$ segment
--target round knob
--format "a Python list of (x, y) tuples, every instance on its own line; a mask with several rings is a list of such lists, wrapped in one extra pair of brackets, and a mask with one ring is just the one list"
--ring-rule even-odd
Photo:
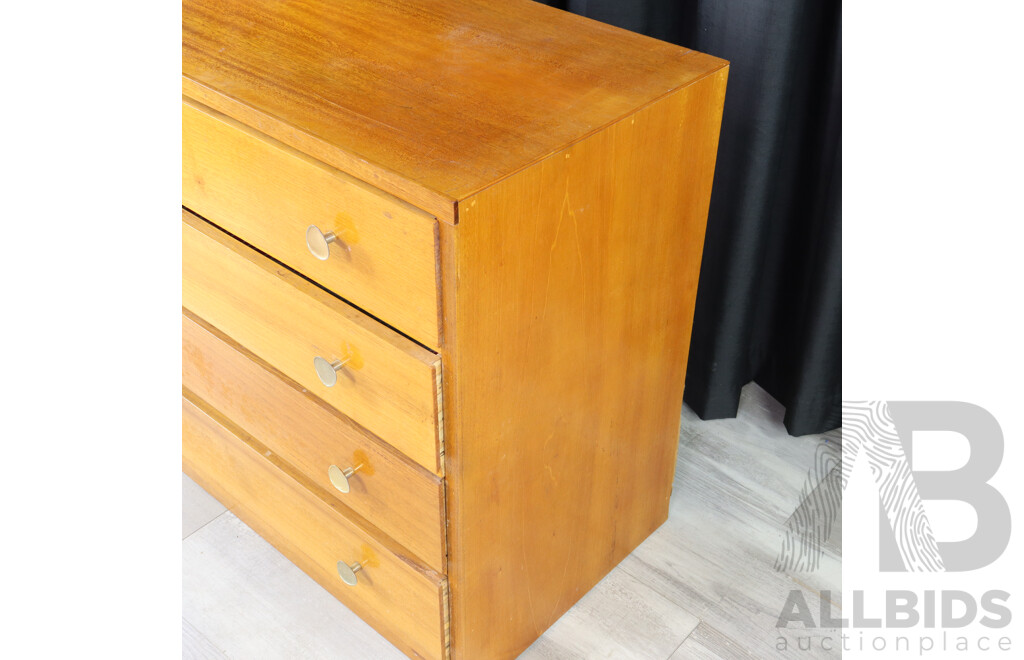
[(362, 565), (358, 562), (354, 563), (350, 565), (340, 560), (337, 565), (338, 574), (342, 580), (346, 585), (353, 586), (357, 585), (357, 578), (355, 574), (362, 569)]
[(348, 362), (349, 358), (342, 360), (337, 360), (330, 362), (323, 358), (318, 356), (314, 358), (314, 367), (321, 382), (327, 387), (333, 387), (337, 382), (337, 372), (341, 370)]
[(311, 224), (306, 231), (306, 240), (307, 246), (311, 254), (316, 258), (320, 260), (327, 260), (330, 255), (329, 245), (336, 240), (336, 236), (334, 232), (323, 233), (317, 226)]
[(350, 488), (349, 479), (362, 465), (357, 466), (354, 468), (350, 468), (341, 469), (335, 465), (331, 465), (328, 470), (328, 477), (334, 487), (339, 491), (343, 493), (350, 493)]

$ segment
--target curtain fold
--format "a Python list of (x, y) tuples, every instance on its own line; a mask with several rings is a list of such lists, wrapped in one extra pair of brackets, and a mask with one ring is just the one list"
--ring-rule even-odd
[(784, 423), (792, 435), (824, 432), (841, 425), (841, 3), (821, 0), (642, 0), (626, 3), (614, 0), (552, 0), (546, 4), (724, 58), (731, 64), (687, 373), (685, 401), (704, 420), (735, 416), (742, 386), (755, 380), (786, 407)]

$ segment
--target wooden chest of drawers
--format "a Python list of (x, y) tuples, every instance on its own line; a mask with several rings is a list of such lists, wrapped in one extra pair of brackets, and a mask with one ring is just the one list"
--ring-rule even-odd
[(688, 345), (727, 73), (726, 62), (528, 2), (319, 0), (302, 3), (185, 0), (183, 7), (183, 464), (186, 472), (410, 657), (509, 658), (521, 652), (667, 517)]

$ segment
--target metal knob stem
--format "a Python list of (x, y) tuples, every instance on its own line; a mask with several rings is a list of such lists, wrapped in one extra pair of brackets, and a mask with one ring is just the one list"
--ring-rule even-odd
[(334, 487), (339, 491), (343, 493), (349, 493), (350, 489), (349, 478), (362, 467), (362, 463), (354, 468), (350, 467), (342, 469), (335, 465), (331, 465), (328, 470), (328, 477)]
[(306, 231), (306, 240), (307, 246), (311, 254), (316, 258), (320, 260), (327, 260), (330, 255), (330, 250), (329, 245), (337, 240), (337, 235), (333, 232), (324, 233), (314, 225), (310, 225)]
[(339, 561), (337, 565), (338, 574), (342, 580), (346, 585), (353, 586), (357, 585), (357, 577), (355, 574), (363, 568), (361, 563), (357, 562), (350, 565), (343, 561)]
[(330, 362), (319, 356), (314, 357), (314, 367), (321, 382), (327, 387), (333, 387), (337, 382), (337, 374), (351, 359), (349, 356), (342, 360), (337, 360)]

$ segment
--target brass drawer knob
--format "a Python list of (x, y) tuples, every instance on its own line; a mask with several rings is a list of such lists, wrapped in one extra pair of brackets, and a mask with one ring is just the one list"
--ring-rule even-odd
[(362, 565), (358, 562), (354, 563), (350, 565), (343, 561), (339, 561), (337, 565), (337, 569), (340, 577), (345, 584), (351, 586), (355, 586), (357, 583), (357, 578), (355, 574), (362, 569)]
[(335, 465), (331, 465), (328, 470), (328, 477), (334, 487), (339, 491), (343, 493), (349, 493), (350, 489), (349, 478), (363, 466), (359, 465), (354, 468), (350, 467), (342, 469)]
[(337, 239), (336, 233), (332, 232), (323, 233), (316, 225), (310, 225), (306, 231), (306, 240), (307, 246), (311, 254), (316, 258), (320, 260), (327, 260), (330, 255), (330, 250), (329, 245)]
[(337, 382), (337, 373), (350, 361), (350, 357), (343, 360), (337, 360), (330, 362), (319, 356), (314, 357), (314, 367), (321, 382), (327, 387), (333, 387)]

